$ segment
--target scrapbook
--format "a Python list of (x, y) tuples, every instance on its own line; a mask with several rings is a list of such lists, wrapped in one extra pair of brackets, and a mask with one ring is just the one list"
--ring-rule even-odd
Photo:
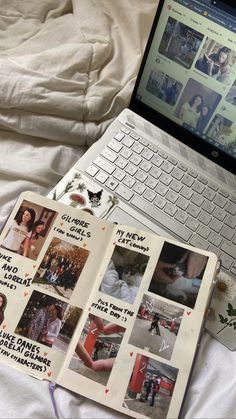
[[(212, 253), (194, 248), (140, 229), (93, 216), (91, 207), (87, 207), (77, 186), (74, 192), (72, 183), (66, 187), (70, 192), (70, 206), (57, 201), (55, 190), (53, 200), (31, 192), (21, 194), (0, 235), (0, 361), (38, 378), (55, 382), (64, 387), (112, 408), (128, 416), (139, 418), (175, 418), (179, 416), (205, 319), (205, 314), (213, 291), (218, 264), (217, 257)], [(90, 193), (89, 200), (94, 203), (93, 209), (99, 208), (99, 193)], [(109, 212), (115, 204), (111, 197), (105, 212)]]

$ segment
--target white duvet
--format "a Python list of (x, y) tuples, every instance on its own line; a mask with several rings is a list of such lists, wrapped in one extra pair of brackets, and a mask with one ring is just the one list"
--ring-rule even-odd
[[(154, 0), (0, 0), (0, 208), (0, 224), (2, 225), (20, 192), (28, 189), (42, 193), (49, 191), (92, 143), (97, 140), (114, 117), (128, 104), (144, 47), (157, 4)], [(236, 355), (205, 334), (203, 338), (181, 417), (190, 418), (236, 418), (235, 388)], [(55, 418), (47, 382), (40, 382), (13, 369), (0, 364), (0, 418)], [(117, 418), (122, 416), (115, 412), (58, 387), (55, 393), (60, 418)]]

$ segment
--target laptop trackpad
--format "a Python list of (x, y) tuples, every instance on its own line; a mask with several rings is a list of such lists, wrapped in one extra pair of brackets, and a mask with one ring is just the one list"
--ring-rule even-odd
[(108, 217), (107, 220), (108, 220), (114, 223), (120, 223), (118, 224), (128, 225), (133, 227), (143, 229), (141, 230), (151, 231), (148, 227), (139, 221), (135, 218), (130, 215), (122, 209), (121, 208), (117, 206), (113, 211)]

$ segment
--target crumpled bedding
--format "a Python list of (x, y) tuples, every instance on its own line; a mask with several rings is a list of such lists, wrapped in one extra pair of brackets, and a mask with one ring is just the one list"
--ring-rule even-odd
[[(45, 194), (53, 187), (92, 143), (96, 141), (119, 112), (128, 104), (147, 37), (157, 5), (157, 0), (43, 0), (39, 1), (25, 0), (0, 0), (0, 188), (0, 227), (4, 223), (19, 194), (26, 189)], [(190, 418), (236, 418), (234, 391), (234, 372), (236, 365), (235, 353), (229, 351), (208, 335), (204, 334), (181, 417)], [(1, 397), (0, 418), (54, 418), (55, 414), (50, 396), (48, 383), (39, 381), (0, 363), (0, 391)], [(59, 416), (63, 418), (122, 418), (120, 414), (61, 388), (56, 388), (55, 395)]]

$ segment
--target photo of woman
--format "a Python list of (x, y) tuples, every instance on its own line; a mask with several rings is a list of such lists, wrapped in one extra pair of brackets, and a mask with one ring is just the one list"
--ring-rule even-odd
[(36, 213), (35, 215), (35, 210), (27, 206), (24, 210), (18, 212), (12, 224), (12, 225), (3, 241), (1, 247), (7, 250), (11, 251), (15, 253), (20, 253), (22, 243), (23, 247), (22, 254), (23, 256), (27, 256), (29, 248), (29, 241), (33, 227), (35, 219)]
[(57, 212), (26, 200), (23, 200), (16, 214), (14, 214), (14, 219), (9, 220), (7, 224), (8, 228), (6, 231), (5, 236), (0, 246), (2, 248), (33, 260), (36, 260), (51, 228), (56, 217)]
[(3, 322), (5, 317), (4, 314), (4, 312), (6, 308), (7, 303), (7, 299), (5, 295), (1, 293), (0, 294), (0, 326)]
[(204, 53), (203, 57), (197, 60), (195, 67), (202, 72), (220, 81), (224, 80), (223, 79), (223, 76), (228, 72), (228, 68), (231, 51), (229, 48), (225, 47), (220, 47), (217, 51), (210, 54)]
[(179, 117), (183, 122), (184, 123), (193, 127), (194, 128), (198, 127), (197, 126), (198, 121), (200, 117), (203, 103), (203, 98), (200, 94), (196, 94), (187, 102), (183, 103), (179, 112)]

